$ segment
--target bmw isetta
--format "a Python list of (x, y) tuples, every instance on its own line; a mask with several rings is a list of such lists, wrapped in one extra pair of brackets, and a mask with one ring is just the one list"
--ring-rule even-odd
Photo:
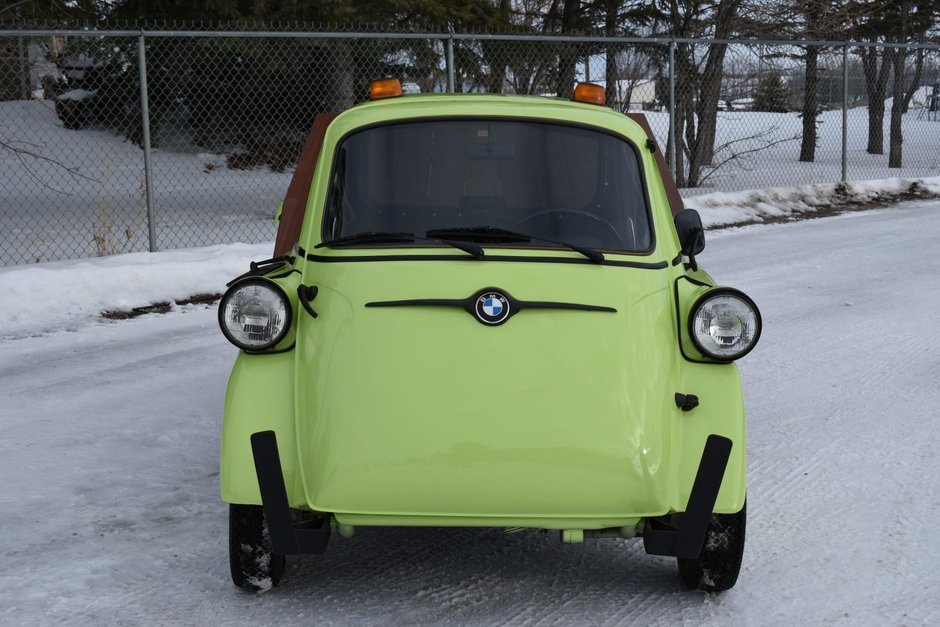
[(684, 209), (663, 157), (643, 116), (627, 116), (603, 106), (603, 87), (579, 83), (572, 100), (500, 95), (402, 95), (399, 81), (374, 81), (370, 99), (338, 115), (317, 116), (282, 206), (274, 256), (231, 282), (218, 307), (222, 333), (240, 350), (227, 388), (221, 444), (221, 493), (230, 506), (230, 559), (233, 582), (250, 590), (277, 585), (288, 554), (323, 553), (332, 534), (350, 538), (358, 526), (452, 526), (550, 530), (570, 544), (601, 537), (641, 537), (647, 554), (677, 557), (679, 576), (688, 587), (717, 591), (733, 587), (739, 572), (745, 539), (745, 416), (736, 361), (758, 342), (762, 322), (755, 303), (739, 290), (719, 286), (696, 263), (705, 241), (698, 213)]

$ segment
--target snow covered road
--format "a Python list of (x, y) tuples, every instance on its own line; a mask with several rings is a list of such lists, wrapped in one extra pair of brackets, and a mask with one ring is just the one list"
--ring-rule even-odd
[(75, 331), (0, 342), (0, 624), (112, 624), (513, 623), (526, 624), (940, 624), (940, 544), (936, 534), (940, 505), (940, 323), (936, 257), (940, 251), (940, 205), (922, 203), (834, 218), (711, 233), (701, 261), (718, 281), (747, 291), (763, 310), (765, 326), (760, 346), (741, 363), (749, 416), (748, 540), (741, 577), (733, 590), (718, 596), (682, 590), (672, 559), (645, 556), (639, 540), (594, 540), (582, 545), (560, 545), (554, 535), (497, 531), (361, 529), (351, 541), (335, 536), (325, 557), (290, 558), (282, 587), (260, 595), (234, 589), (227, 573), (227, 509), (217, 495), (218, 436), (224, 387), (235, 352), (217, 330), (214, 308), (188, 307), (177, 313), (81, 326)]

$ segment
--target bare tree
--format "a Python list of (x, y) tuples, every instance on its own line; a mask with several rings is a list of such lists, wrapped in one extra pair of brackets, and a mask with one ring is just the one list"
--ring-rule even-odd
[[(718, 109), (724, 60), (727, 49), (726, 43), (711, 43), (705, 49), (686, 43), (679, 43), (676, 48), (675, 68), (677, 85), (684, 87), (676, 94), (676, 139), (684, 142), (684, 146), (677, 147), (675, 167), (679, 186), (696, 187), (701, 183), (702, 169), (713, 162)], [(666, 0), (660, 18), (670, 34), (677, 37), (711, 36), (717, 39), (727, 39), (736, 32), (736, 14), (743, 0)]]
[(616, 106), (622, 113), (629, 110), (633, 101), (634, 90), (641, 85), (647, 84), (651, 82), (655, 83), (650, 75), (653, 70), (653, 59), (648, 51), (644, 51), (635, 47), (630, 47), (622, 50), (616, 57), (616, 76), (613, 90), (608, 82), (608, 92), (613, 94), (612, 99), (608, 99), (608, 104)]
[[(890, 123), (889, 168), (900, 168), (902, 164), (902, 116), (907, 110), (912, 97), (920, 85), (925, 53), (924, 49), (895, 48), (893, 54), (893, 68), (892, 107)], [(937, 10), (935, 1), (918, 2), (914, 0), (898, 0), (899, 21), (896, 39), (900, 44), (922, 39), (930, 28)], [(908, 60), (914, 57), (914, 75), (908, 83), (905, 76)]]
[(867, 152), (871, 154), (883, 154), (883, 123), (887, 85), (894, 49), (890, 48), (872, 46), (859, 49), (858, 53), (862, 60), (862, 65), (865, 78), (866, 92), (868, 103), (869, 121)]
[[(916, 49), (910, 55), (897, 51), (894, 56), (894, 77), (892, 93), (892, 105), (889, 136), (889, 168), (902, 168), (902, 115), (907, 110), (914, 93), (919, 87), (923, 68), (924, 56), (924, 49)], [(913, 56), (915, 60), (915, 70), (911, 80), (905, 88), (905, 70), (909, 56)]]
[(43, 187), (64, 195), (69, 195), (68, 193), (50, 186), (33, 170), (30, 163), (47, 163), (55, 166), (71, 176), (91, 181), (98, 182), (97, 180), (81, 173), (79, 167), (68, 166), (57, 160), (44, 155), (40, 152), (41, 146), (29, 142), (18, 140), (10, 140), (0, 137), (0, 151), (5, 151), (15, 156), (18, 161), (26, 172)]
[[(923, 39), (931, 26), (937, 11), (936, 0), (899, 0), (891, 2), (882, 2), (871, 0), (848, 0), (846, 13), (851, 25), (850, 34), (860, 40), (876, 44), (889, 44), (910, 43)], [(869, 133), (867, 151), (871, 154), (884, 154), (883, 122), (888, 81), (892, 72), (903, 74), (909, 51), (900, 47), (872, 45), (860, 48), (857, 52), (861, 59), (865, 77), (869, 108)], [(891, 92), (900, 94), (899, 103), (904, 97), (903, 77), (896, 77)], [(900, 119), (898, 119), (897, 142), (900, 147)]]
[[(819, 46), (810, 45), (805, 47), (805, 94), (803, 99), (802, 116), (802, 136), (799, 161), (804, 162), (815, 162), (815, 151), (817, 143), (817, 125), (818, 99), (817, 95)], [(829, 3), (819, 0), (800, 0), (797, 5), (805, 21), (805, 28), (804, 32), (807, 37), (815, 39), (818, 35), (823, 5)]]
[[(582, 11), (581, 0), (553, 0), (547, 12), (545, 23), (548, 30), (557, 31), (563, 34), (572, 34), (578, 30)], [(561, 97), (570, 98), (573, 92), (578, 55), (577, 46), (569, 44), (561, 44), (558, 58), (557, 71), (554, 92)]]
[[(511, 54), (511, 42), (488, 40), (482, 43), (482, 57), (488, 69), (486, 81), (486, 92), (491, 93), (501, 93), (506, 79), (506, 72)], [(510, 0), (497, 0), (499, 19), (500, 25), (508, 25), (510, 21)]]
[(700, 182), (703, 183), (727, 166), (736, 165), (740, 169), (746, 171), (751, 170), (751, 161), (761, 153), (774, 147), (774, 146), (799, 139), (798, 135), (779, 137), (777, 135), (780, 129), (779, 125), (758, 132), (746, 137), (739, 137), (728, 141), (715, 148), (716, 161), (707, 173), (703, 175)]
[[(606, 56), (605, 75), (606, 99), (609, 104), (619, 103), (621, 110), (627, 110), (634, 82), (621, 83), (625, 78), (636, 79), (638, 72), (644, 71), (649, 65), (649, 57), (637, 51), (635, 46), (628, 46), (609, 44), (605, 49)], [(637, 35), (648, 26), (654, 15), (648, 2), (641, 0), (596, 0), (600, 5), (600, 12), (603, 17), (603, 32), (607, 37)], [(626, 87), (626, 100), (621, 89), (622, 85)]]
[[(844, 0), (797, 0), (793, 3), (765, 2), (756, 3), (766, 20), (764, 24), (776, 33), (797, 40), (820, 40), (831, 39), (833, 31), (844, 26)], [(826, 47), (815, 45), (798, 46), (802, 52), (798, 54), (787, 53), (781, 56), (803, 60), (802, 96), (800, 109), (802, 128), (799, 156), (800, 162), (814, 162), (818, 138), (817, 130), (819, 106), (819, 56), (825, 53)], [(758, 34), (765, 35), (769, 34), (766, 28)]]
[[(614, 45), (609, 45), (606, 50), (605, 79), (605, 87), (606, 103), (611, 104), (617, 101), (617, 82), (619, 78), (618, 61), (618, 48)], [(604, 33), (609, 37), (616, 36), (619, 19), (619, 11), (622, 0), (604, 0)]]

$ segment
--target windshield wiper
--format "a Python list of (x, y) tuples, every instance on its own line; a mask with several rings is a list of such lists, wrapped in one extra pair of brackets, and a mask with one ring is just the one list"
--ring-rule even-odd
[(467, 242), (458, 242), (431, 236), (424, 237), (416, 236), (412, 233), (398, 232), (386, 232), (366, 231), (322, 242), (314, 247), (321, 248), (327, 246), (339, 246), (352, 245), (360, 243), (382, 243), (413, 242), (422, 241), (440, 243), (457, 248), (477, 258), (484, 257), (484, 250), (478, 245)]
[(601, 252), (593, 249), (557, 240), (542, 237), (493, 226), (478, 226), (474, 227), (460, 227), (435, 229), (427, 231), (426, 236), (475, 241), (482, 242), (527, 242), (533, 240), (556, 244), (573, 250), (583, 255), (595, 263), (602, 263), (605, 258)]

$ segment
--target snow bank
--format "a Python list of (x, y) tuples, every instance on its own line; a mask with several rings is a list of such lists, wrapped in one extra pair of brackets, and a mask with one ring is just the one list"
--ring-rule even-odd
[(73, 329), (78, 323), (95, 318), (106, 310), (127, 310), (156, 303), (187, 299), (198, 294), (222, 293), (228, 281), (247, 270), (249, 261), (269, 258), (274, 245), (268, 244), (235, 244), (153, 253), (134, 253), (101, 258), (6, 267), (0, 268), (0, 338), (20, 337), (60, 329)]
[[(273, 246), (271, 242), (262, 244), (235, 244), (152, 253), (132, 253), (108, 257), (5, 267), (0, 268), (0, 338), (20, 337), (60, 329), (74, 329), (78, 323), (96, 318), (106, 311), (126, 311), (158, 303), (186, 300), (195, 295), (222, 293), (227, 282), (247, 269), (249, 261), (269, 258)], [(906, 199), (940, 196), (940, 177), (925, 179), (891, 179), (833, 184), (706, 194), (684, 199), (687, 207), (699, 210), (706, 229), (758, 223), (793, 220), (812, 215), (893, 203)]]
[(877, 204), (892, 204), (901, 200), (932, 197), (940, 195), (940, 177), (908, 179), (897, 178), (829, 184), (808, 185), (795, 187), (761, 189), (738, 192), (717, 192), (684, 198), (685, 207), (699, 210), (705, 228), (715, 228), (774, 221), (785, 221), (823, 212), (828, 213), (871, 206)]

